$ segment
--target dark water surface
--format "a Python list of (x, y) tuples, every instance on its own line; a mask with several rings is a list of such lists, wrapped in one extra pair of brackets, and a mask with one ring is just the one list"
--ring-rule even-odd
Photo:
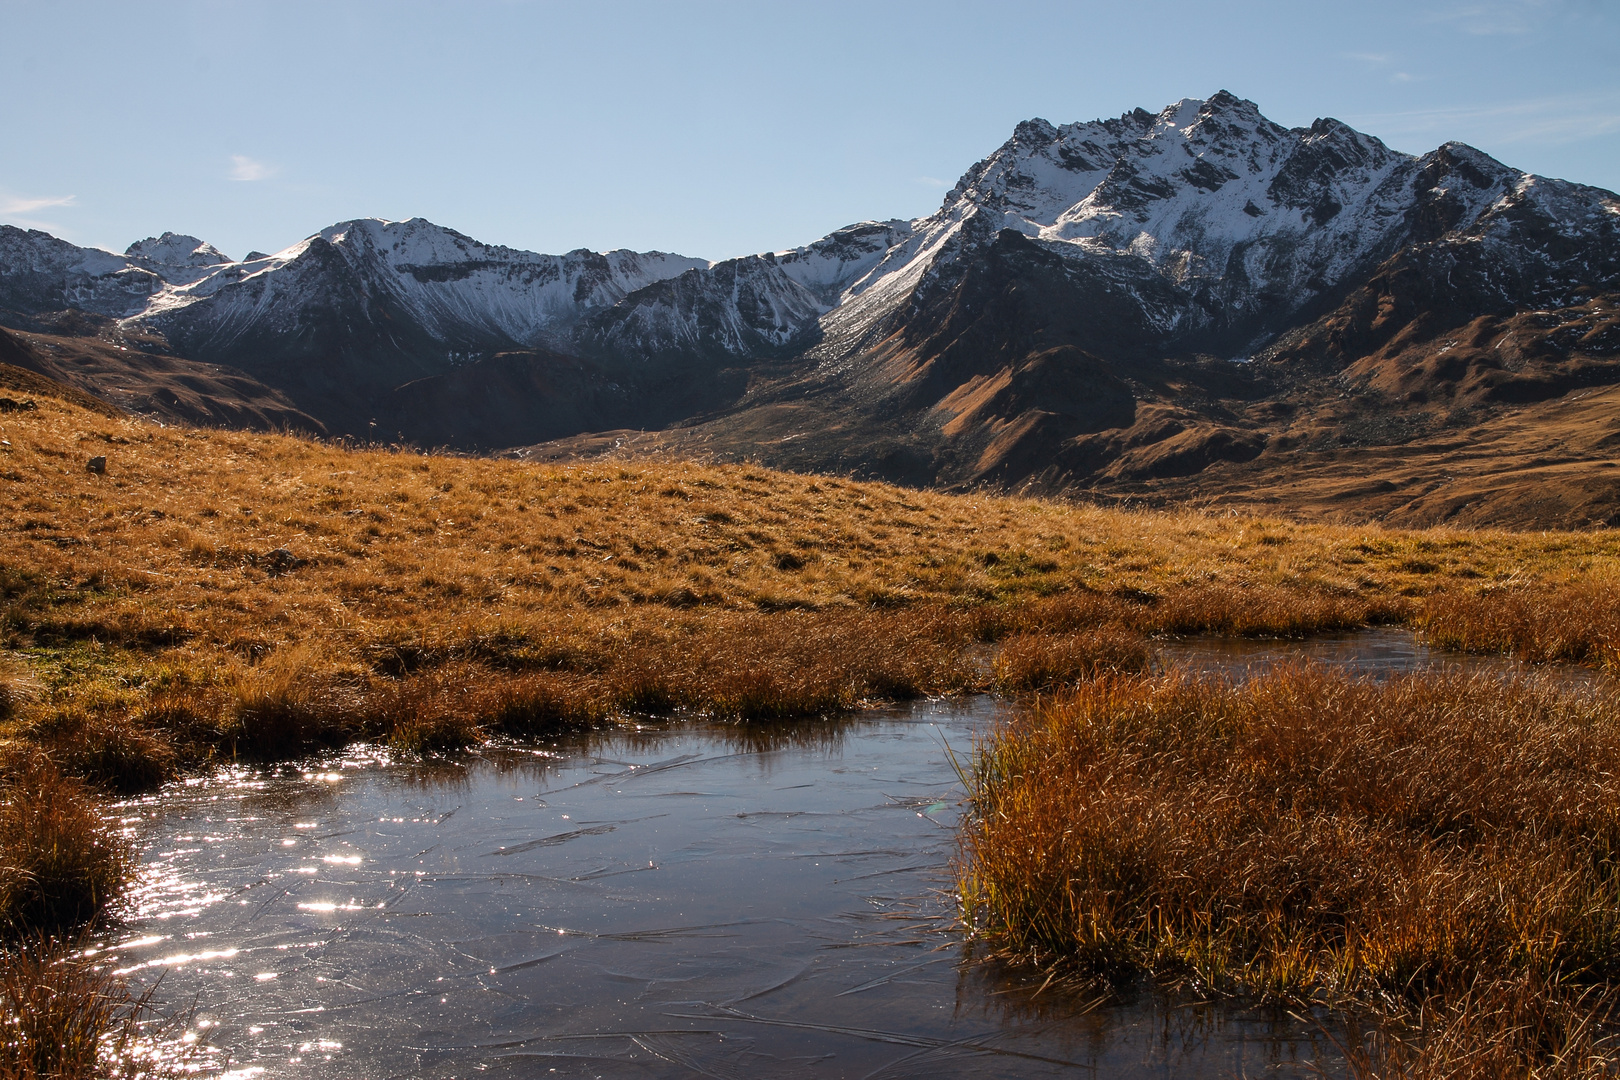
[[(364, 748), (294, 767), (223, 774), (122, 804), (127, 823), (145, 847), (148, 874), (133, 917), (111, 950), (134, 981), (161, 979), (159, 1000), (183, 1008), (193, 1003), (212, 1067), (234, 1077), (549, 1076), (859, 1077), (1308, 1075), (1312, 1060), (1334, 1073), (1337, 1053), (1316, 1025), (1281, 1014), (1167, 1002), (1148, 992), (1122, 1002), (1093, 1003), (969, 962), (951, 921), (949, 864), (963, 791), (952, 764), (1006, 707), (989, 698), (941, 702), (760, 733), (725, 726), (685, 724), (480, 751), (437, 762), (403, 762)], [(1305, 643), (1182, 642), (1166, 648), (1166, 658), (1229, 671), (1302, 654), (1376, 673), (1435, 662), (1406, 632), (1375, 631)]]
[(1533, 665), (1496, 655), (1471, 655), (1442, 652), (1428, 648), (1410, 629), (1378, 628), (1343, 634), (1293, 641), (1272, 639), (1193, 637), (1160, 643), (1157, 651), (1161, 663), (1187, 666), (1207, 672), (1239, 678), (1250, 672), (1304, 660), (1375, 678), (1439, 667), (1499, 676), (1546, 674), (1571, 684), (1588, 685), (1598, 679), (1595, 671), (1566, 665)]

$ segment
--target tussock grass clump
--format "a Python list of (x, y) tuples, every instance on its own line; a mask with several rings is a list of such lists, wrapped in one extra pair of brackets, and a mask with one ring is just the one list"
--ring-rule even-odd
[(652, 626), (578, 645), (566, 654), (594, 657), (587, 671), (511, 671), (456, 662), (375, 684), (359, 707), (371, 729), (402, 749), (435, 750), (470, 745), (491, 731), (521, 735), (555, 732), (600, 723), (616, 714), (685, 712), (731, 721), (783, 720), (855, 708), (869, 702), (956, 691), (973, 683), (960, 647), (967, 637), (959, 619), (940, 609), (902, 612), (782, 613), (767, 617), (724, 612)]
[(385, 685), (366, 702), (367, 721), (392, 747), (421, 753), (458, 749), (473, 745), (486, 737), (480, 715), (488, 712), (487, 690), (493, 673), (467, 665), (454, 665)]
[(1152, 653), (1146, 640), (1136, 633), (1111, 627), (1081, 633), (1056, 635), (1020, 634), (1004, 639), (995, 663), (994, 682), (999, 689), (1012, 693), (1055, 691), (1110, 672), (1141, 672), (1151, 663)]
[(123, 892), (134, 875), (135, 855), (132, 845), (113, 831), (103, 817), (91, 792), (79, 781), (62, 775), (50, 760), (36, 753), (11, 763), (0, 791), (0, 935), (53, 934), (89, 923)]
[(1433, 646), (1454, 651), (1508, 654), (1530, 662), (1564, 661), (1591, 664), (1612, 670), (1620, 667), (1620, 579), (1588, 578), (1572, 582), (1524, 584), (1484, 591), (1441, 593), (1426, 600), (1418, 624)]
[(513, 734), (554, 733), (605, 719), (605, 708), (591, 704), (601, 698), (601, 687), (569, 676), (546, 672), (515, 674), (464, 663), (451, 664), (399, 680), (382, 680), (369, 694), (364, 704), (366, 724), (381, 738), (397, 748), (417, 752), (449, 751), (478, 743), (493, 730)]
[(0, 1080), (131, 1080), (185, 1075), (182, 1061), (156, 1059), (152, 1050), (167, 1023), (148, 1031), (152, 1011), (148, 996), (132, 997), (128, 986), (76, 945), (50, 938), (24, 941), (0, 956)]
[(678, 708), (731, 720), (785, 719), (859, 707), (863, 703), (956, 691), (973, 684), (973, 677), (961, 657), (966, 634), (959, 620), (942, 609), (924, 608), (898, 612), (862, 610), (823, 613), (783, 612), (764, 618), (718, 613), (663, 641), (632, 643), (610, 672), (621, 704), (657, 711)]
[(1232, 636), (1297, 637), (1350, 630), (1366, 626), (1400, 621), (1411, 611), (1411, 600), (1400, 594), (1361, 593), (1344, 590), (1299, 589), (1264, 583), (1238, 586), (1220, 581), (1175, 588), (1126, 624), (1145, 631), (1176, 634), (1208, 633)]
[(262, 663), (236, 673), (228, 686), (231, 704), (217, 737), (233, 757), (263, 760), (282, 759), (321, 748), (341, 745), (361, 732), (361, 698), (354, 673), (332, 669), (329, 659), (318, 657), (313, 649), (297, 648), (275, 652)]
[(603, 723), (611, 714), (611, 706), (597, 679), (556, 673), (530, 673), (495, 679), (483, 689), (476, 702), (479, 720), (490, 728), (510, 735), (529, 736), (581, 729)]
[(993, 639), (1005, 633), (1065, 633), (1109, 624), (1144, 634), (1216, 634), (1228, 636), (1300, 637), (1400, 621), (1412, 611), (1412, 601), (1401, 595), (1362, 594), (1349, 590), (1326, 590), (1255, 583), (1207, 582), (1173, 585), (1158, 591), (1122, 586), (1106, 592), (1092, 589), (1070, 591), (976, 613), (979, 636)]
[(1494, 1080), (1519, 1077), (1552, 1080), (1610, 1080), (1620, 1066), (1620, 1052), (1615, 1045), (1615, 996), (1613, 990), (1553, 983), (1527, 972), (1514, 978), (1480, 979), (1453, 997), (1437, 997), (1422, 1001), (1398, 1021), (1375, 1026), (1362, 1041), (1343, 1047), (1347, 1074), (1355, 1080)]
[(131, 716), (125, 709), (115, 706), (98, 708), (76, 702), (50, 712), (28, 730), (31, 737), (64, 772), (113, 791), (128, 793), (155, 788), (173, 774), (177, 756), (174, 748), (159, 727)]
[(1561, 692), (1542, 680), (1504, 682), (1452, 673), (1404, 676), (1379, 684), (1304, 667), (1267, 671), (1240, 685), (1186, 676), (1116, 677), (1082, 685), (1067, 699), (1045, 701), (978, 748), (972, 778), (975, 812), (962, 832), (961, 896), (976, 931), (1009, 955), (1101, 974), (1138, 969), (1228, 992), (1293, 997), (1323, 993), (1375, 1000), (1420, 1000), (1432, 994), (1460, 994), (1481, 980), (1533, 977), (1549, 982), (1601, 982), (1620, 974), (1620, 704), (1602, 694)]

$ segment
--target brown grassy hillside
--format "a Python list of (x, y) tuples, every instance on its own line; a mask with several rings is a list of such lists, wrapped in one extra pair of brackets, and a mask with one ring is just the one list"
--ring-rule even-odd
[[(1429, 595), (1519, 594), (1499, 586), (1604, 581), (1619, 544), (1608, 535), (1358, 529), (1197, 512), (1130, 512), (1041, 500), (940, 494), (735, 465), (641, 461), (548, 465), (341, 447), (286, 436), (165, 428), (36, 394), (34, 407), (0, 416), (0, 581), (4, 588), (3, 645), (37, 690), (23, 710), (32, 739), (73, 750), (72, 772), (142, 784), (201, 754), (279, 754), (354, 737), (390, 737), (413, 746), (461, 743), (492, 727), (513, 730), (596, 720), (617, 710), (691, 710), (746, 718), (814, 712), (888, 698), (987, 685), (993, 674), (973, 658), (976, 641), (1080, 632), (1294, 634), (1420, 617)], [(1059, 661), (1030, 654), (1023, 662), (1032, 672)], [(1106, 655), (1136, 655), (1112, 637)]]
[[(16, 379), (0, 431), (0, 937), (57, 931), (114, 901), (129, 872), (128, 851), (103, 827), (91, 789), (134, 790), (221, 758), (277, 758), (357, 738), (386, 740), (407, 751), (461, 746), (495, 732), (532, 733), (656, 712), (761, 720), (858, 707), (867, 702), (972, 689), (1048, 692), (1148, 664), (1147, 634), (1302, 634), (1390, 621), (1421, 623), (1448, 646), (1615, 664), (1620, 643), (1620, 595), (1612, 570), (1619, 543), (1609, 535), (1351, 528), (1218, 513), (1123, 511), (1052, 501), (934, 493), (736, 465), (604, 460), (572, 465), (425, 455), (384, 448), (347, 448), (286, 436), (170, 428), (74, 403), (44, 380)], [(23, 997), (40, 983), (15, 955), (9, 968)]]

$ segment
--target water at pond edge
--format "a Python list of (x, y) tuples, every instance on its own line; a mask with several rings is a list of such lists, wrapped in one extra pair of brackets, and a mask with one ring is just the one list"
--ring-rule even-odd
[[(999, 1075), (1217, 1076), (1333, 1070), (1339, 1055), (1320, 1026), (1282, 1012), (1168, 1002), (1151, 992), (1104, 1003), (1036, 989), (968, 958), (954, 929), (949, 867), (963, 792), (953, 764), (1007, 705), (976, 697), (762, 730), (694, 723), (486, 749), (437, 761), (397, 761), (365, 747), (294, 766), (223, 773), (120, 804), (126, 824), (145, 847), (146, 874), (130, 919), (108, 951), (137, 985), (161, 977), (158, 999), (181, 1010), (195, 1002), (194, 1028), (211, 1050), (200, 1059), (233, 1077), (543, 1076), (932, 1077)], [(1232, 673), (1301, 654), (1374, 674), (1449, 662), (1398, 630), (1300, 642), (1183, 641), (1166, 645), (1163, 659)], [(1502, 660), (1470, 663), (1511, 671)]]

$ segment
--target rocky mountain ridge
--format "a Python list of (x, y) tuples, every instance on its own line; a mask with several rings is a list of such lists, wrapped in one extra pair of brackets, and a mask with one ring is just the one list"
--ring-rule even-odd
[[(1264, 457), (1292, 438), (1257, 411), (1312, 412), (1350, 382), (1380, 389), (1379, 409), (1392, 418), (1480, 393), (1532, 395), (1571, 381), (1522, 340), (1488, 356), (1475, 350), (1464, 375), (1433, 354), (1438, 337), (1483, 318), (1587, 306), (1620, 289), (1620, 196), (1521, 172), (1457, 142), (1415, 158), (1332, 119), (1289, 130), (1227, 92), (1088, 123), (1021, 122), (1001, 148), (966, 171), (934, 214), (912, 221), (860, 222), (799, 248), (713, 262), (657, 252), (538, 254), (488, 245), (422, 220), (341, 222), (280, 253), (233, 261), (196, 238), (164, 233), (115, 255), (0, 226), (0, 323), (38, 331), (63, 308), (87, 313), (148, 351), (238, 372), (331, 433), (396, 436), (486, 450), (614, 428), (668, 428), (662, 444), (931, 484), (993, 483), (1068, 492), (1194, 475)], [(1556, 361), (1590, 382), (1609, 362), (1582, 337)], [(1533, 378), (1514, 356), (1539, 356)]]

